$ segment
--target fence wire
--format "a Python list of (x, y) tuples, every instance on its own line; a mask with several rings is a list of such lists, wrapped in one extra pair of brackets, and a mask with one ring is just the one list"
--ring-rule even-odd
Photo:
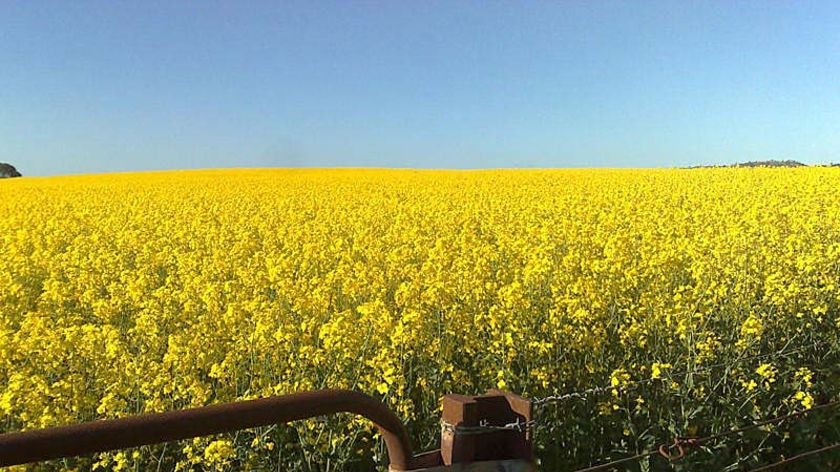
[[(558, 393), (531, 400), (535, 408), (576, 399), (588, 400), (590, 396), (603, 394), (617, 390), (629, 390), (643, 385), (668, 381), (673, 378), (706, 373), (722, 368), (729, 370), (748, 362), (786, 357), (800, 352), (818, 349), (833, 344), (829, 341), (820, 341), (801, 344), (794, 348), (789, 349), (792, 339), (778, 351), (737, 358), (729, 362), (723, 362), (707, 365), (694, 369), (670, 372), (660, 377), (642, 379), (617, 385), (601, 386), (563, 393)], [(698, 447), (706, 443), (739, 434), (752, 429), (789, 420), (819, 410), (835, 408), (840, 404), (839, 400), (796, 412), (709, 436), (694, 438), (677, 438), (671, 443), (663, 444), (654, 449), (623, 458), (577, 470), (574, 472), (592, 472), (608, 469), (624, 463), (638, 461), (653, 456), (659, 455), (671, 461), (681, 460), (686, 454), (687, 449)], [(840, 448), (840, 444), (810, 451), (755, 470), (768, 470), (802, 458), (815, 455), (835, 449)]]
[(758, 472), (776, 469), (791, 463), (805, 458), (814, 456), (834, 450), (840, 449), (840, 443), (836, 443), (831, 445), (812, 450), (798, 454), (789, 458), (786, 458), (774, 463), (763, 466), (755, 469), (751, 469), (750, 472)]
[(733, 368), (738, 365), (751, 361), (782, 357), (801, 352), (826, 346), (832, 343), (827, 340), (814, 343), (804, 344), (792, 349), (787, 349), (788, 344), (780, 350), (775, 352), (738, 358), (731, 362), (724, 362), (708, 365), (695, 369), (672, 372), (665, 376), (650, 378), (627, 382), (616, 386), (604, 386), (594, 387), (582, 390), (564, 393), (559, 393), (537, 398), (531, 400), (532, 404), (537, 407), (552, 403), (562, 402), (574, 399), (587, 400), (588, 396), (606, 393), (615, 390), (627, 390), (646, 384), (667, 381), (671, 378), (706, 373), (722, 367)]
[[(677, 461), (685, 457), (688, 449), (700, 447), (707, 443), (743, 433), (750, 430), (773, 424), (778, 424), (793, 418), (799, 418), (811, 412), (834, 409), (840, 406), (840, 400), (814, 406), (810, 409), (783, 415), (747, 425), (731, 430), (703, 437), (676, 437), (672, 443), (665, 443), (654, 449), (631, 456), (606, 463), (575, 470), (574, 472), (593, 472), (607, 469), (626, 462), (637, 461), (652, 456), (659, 455), (670, 461)], [(803, 458), (840, 448), (840, 443), (806, 452), (763, 467), (752, 471), (769, 470)]]
[(484, 434), (501, 431), (509, 431), (524, 432), (528, 431), (537, 424), (535, 420), (523, 421), (518, 418), (516, 422), (500, 425), (492, 425), (486, 420), (481, 420), (477, 426), (472, 426), (454, 425), (441, 420), (441, 431), (455, 434), (464, 435)]

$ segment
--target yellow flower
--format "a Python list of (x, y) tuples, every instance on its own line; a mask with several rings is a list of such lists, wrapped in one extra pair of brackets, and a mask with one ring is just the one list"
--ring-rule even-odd
[(204, 450), (204, 458), (208, 463), (217, 464), (225, 463), (235, 455), (235, 451), (232, 443), (228, 440), (217, 440), (210, 443)]
[(671, 363), (664, 363), (654, 362), (651, 367), (651, 379), (657, 379), (661, 377), (662, 371), (663, 369), (667, 369), (671, 368)]
[(775, 376), (777, 372), (776, 368), (769, 364), (765, 363), (760, 365), (755, 371), (758, 375), (762, 377), (765, 381), (770, 382), (775, 382)]
[(764, 327), (762, 322), (760, 318), (754, 314), (750, 314), (748, 318), (742, 323), (740, 330), (741, 336), (744, 338), (749, 338), (760, 337), (763, 332)]
[(507, 385), (506, 381), (505, 380), (505, 371), (500, 369), (497, 373), (497, 380), (496, 385), (498, 389), (504, 389)]
[(812, 387), (813, 372), (807, 367), (802, 367), (797, 370), (794, 374), (795, 381), (801, 382), (807, 388)]
[(810, 393), (802, 391), (797, 391), (794, 395), (794, 399), (800, 403), (805, 409), (810, 409), (814, 406), (814, 401), (813, 397)]
[(631, 376), (624, 368), (620, 368), (613, 371), (610, 377), (610, 382), (611, 386), (616, 387), (620, 387), (629, 383)]

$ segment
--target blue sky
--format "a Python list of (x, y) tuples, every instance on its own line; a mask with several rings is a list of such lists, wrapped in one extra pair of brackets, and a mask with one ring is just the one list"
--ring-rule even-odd
[(840, 2), (650, 2), (474, 2), (464, 1), (368, 2), (46, 1), (32, 2), (0, 1), (0, 160), (16, 165), (26, 176), (153, 169), (222, 167), (355, 166), (442, 168), (533, 167), (664, 167), (776, 158), (840, 163)]

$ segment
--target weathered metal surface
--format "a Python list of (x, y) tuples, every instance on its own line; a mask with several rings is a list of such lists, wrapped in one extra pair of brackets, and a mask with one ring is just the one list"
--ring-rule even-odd
[(505, 429), (506, 425), (515, 424), (529, 424), (532, 419), (532, 405), (530, 401), (514, 394), (498, 390), (490, 390), (486, 395), (480, 396), (448, 395), (444, 396), (442, 421), (447, 427), (442, 428), (441, 439), (441, 453), (443, 465), (447, 465), (495, 460), (511, 460), (532, 461), (531, 443), (531, 433), (529, 429)]
[(378, 428), (386, 444), (392, 471), (410, 470), (414, 467), (411, 449), (407, 434), (400, 420), (382, 403), (360, 392), (344, 390), (323, 390), (317, 391), (154, 414), (140, 415), (121, 419), (97, 421), (61, 427), (12, 433), (0, 434), (0, 467), (94, 453), (209, 435), (260, 426), (289, 422), (307, 418), (344, 412), (357, 414), (371, 420)]

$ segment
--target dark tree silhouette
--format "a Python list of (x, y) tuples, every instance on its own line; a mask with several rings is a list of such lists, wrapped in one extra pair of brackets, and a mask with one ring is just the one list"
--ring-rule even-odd
[(800, 162), (792, 160), (768, 160), (766, 161), (752, 161), (741, 163), (736, 164), (735, 167), (802, 167), (807, 165)]
[(9, 164), (5, 163), (0, 163), (0, 178), (21, 177), (21, 174), (17, 171), (15, 167)]
[(731, 167), (806, 167), (808, 165), (794, 160), (767, 160), (765, 161), (751, 161), (726, 165), (701, 165), (688, 167), (689, 169), (708, 168)]

